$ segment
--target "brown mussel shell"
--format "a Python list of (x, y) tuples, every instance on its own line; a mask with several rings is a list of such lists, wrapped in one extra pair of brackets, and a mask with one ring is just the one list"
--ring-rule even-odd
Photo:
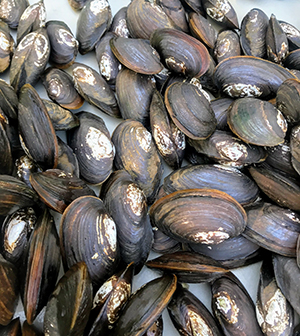
[(270, 18), (268, 28), (266, 33), (267, 55), (269, 60), (273, 62), (281, 64), (287, 55), (288, 51), (288, 42), (286, 34), (285, 34), (280, 25), (280, 24), (276, 18), (275, 15), (272, 14)]
[(18, 92), (24, 84), (29, 83), (27, 84), (35, 85), (38, 80), (40, 76), (43, 72), (49, 59), (50, 53), (50, 44), (45, 27), (33, 32), (25, 35), (18, 45), (12, 58), (9, 77), (10, 79), (10, 85)]
[(134, 38), (150, 39), (151, 33), (157, 29), (166, 28), (175, 28), (175, 24), (158, 4), (158, 1), (140, 0), (133, 0), (128, 6), (126, 14), (126, 19), (127, 25), (130, 35)]
[(163, 171), (161, 159), (156, 148), (150, 132), (138, 121), (130, 120), (125, 120), (117, 126), (112, 135), (112, 142), (114, 143), (116, 150), (116, 154), (114, 164), (117, 169), (125, 169), (131, 176), (133, 180), (143, 191), (149, 203), (152, 203), (157, 193)]
[(116, 224), (121, 259), (126, 265), (134, 261), (135, 267), (135, 273), (139, 272), (148, 257), (151, 247), (153, 239), (152, 229), (147, 211), (147, 207), (146, 198), (143, 192), (133, 181), (132, 177), (125, 171), (115, 171), (101, 188), (101, 196), (108, 211), (111, 215)]
[(199, 14), (195, 12), (190, 12), (189, 15), (189, 27), (192, 35), (210, 48), (214, 48), (217, 38), (217, 33), (216, 29), (212, 26), (206, 18)]
[(183, 32), (174, 29), (166, 28), (158, 29), (153, 32), (150, 38), (150, 43), (157, 51), (161, 55), (161, 60), (166, 67), (172, 71), (183, 74), (190, 77), (199, 77), (205, 73), (209, 69), (210, 58), (209, 54), (205, 46), (197, 39)]
[(13, 29), (17, 29), (19, 22), (21, 16), (24, 11), (29, 5), (28, 1), (26, 0), (17, 0), (19, 1), (12, 0), (8, 0), (3, 2), (1, 2), (0, 11), (0, 19), (7, 23), (10, 28)]
[(121, 114), (123, 119), (133, 119), (138, 121), (147, 126), (149, 125), (149, 111), (153, 92), (155, 88), (155, 81), (153, 76), (151, 76), (140, 74), (126, 68), (123, 68), (118, 74), (116, 81), (116, 94), (118, 101)]
[(27, 155), (31, 157), (37, 164), (44, 168), (56, 168), (58, 157), (58, 145), (56, 135), (51, 121), (46, 108), (36, 90), (29, 84), (25, 84), (20, 90), (19, 99), (19, 107), (18, 116), (20, 137), (22, 146)]
[(254, 167), (254, 166), (249, 168), (249, 172), (259, 187), (269, 198), (280, 206), (290, 208), (291, 210), (298, 211), (300, 210), (300, 185), (298, 181), (292, 178), (287, 177), (281, 173), (276, 171), (265, 163), (261, 165)]
[(166, 108), (164, 104), (163, 98), (159, 92), (155, 90), (152, 97), (150, 108), (150, 122), (152, 133), (153, 138), (160, 154), (168, 165), (175, 169), (179, 168), (181, 166), (184, 155), (186, 144), (185, 135), (178, 128), (171, 119), (168, 114)]
[(26, 185), (25, 183), (14, 177), (7, 175), (0, 175), (0, 205), (1, 203), (0, 211), (0, 215), (7, 215), (12, 212), (20, 208), (29, 206), (33, 206), (37, 204), (39, 200), (38, 196), (34, 190)]
[(214, 47), (214, 54), (215, 58), (217, 61), (217, 63), (219, 63), (225, 59), (230, 57), (239, 56), (241, 53), (240, 43), (240, 39), (238, 35), (234, 31), (230, 30), (226, 30), (219, 33)]
[(0, 49), (0, 73), (4, 72), (9, 66), (11, 62), (11, 58), (13, 54), (14, 50), (14, 41), (10, 33), (8, 25), (4, 22), (0, 20), (0, 36), (1, 40)]
[(69, 131), (68, 134), (68, 144), (73, 150), (77, 158), (79, 166), (81, 177), (89, 183), (96, 185), (104, 182), (108, 178), (112, 171), (115, 153), (115, 149), (108, 130), (102, 118), (89, 112), (81, 112), (77, 114), (80, 121), (80, 126)]
[(186, 289), (179, 284), (168, 306), (168, 312), (171, 319), (174, 325), (178, 331), (181, 335), (197, 335), (221, 336), (221, 333), (218, 326), (216, 321), (209, 311), (204, 305), (196, 296)]
[(267, 203), (263, 203), (262, 205), (251, 208), (247, 211), (247, 225), (243, 233), (244, 236), (255, 243), (266, 249), (288, 257), (296, 257), (296, 249), (297, 239), (300, 232), (300, 216), (296, 213), (289, 209), (285, 209), (278, 206)]
[(39, 329), (34, 325), (32, 325), (28, 324), (27, 320), (25, 320), (22, 326), (22, 336), (42, 336), (44, 335), (40, 329)]
[(163, 187), (164, 192), (167, 194), (180, 190), (195, 188), (199, 188), (216, 189), (225, 192), (237, 200), (240, 204), (245, 205), (249, 204), (255, 201), (258, 196), (259, 190), (255, 182), (246, 175), (236, 168), (219, 165), (205, 164), (207, 165), (190, 165), (174, 171), (164, 178)]
[(233, 198), (226, 193), (213, 189), (187, 189), (174, 192), (158, 200), (151, 206), (149, 214), (153, 226), (156, 226), (166, 234), (175, 239), (182, 242), (193, 243), (216, 244), (220, 243), (226, 239), (236, 236), (242, 233), (246, 225), (247, 217), (245, 212), (241, 205)]
[(75, 84), (75, 87), (81, 96), (89, 103), (95, 106), (105, 113), (113, 117), (120, 117), (120, 114), (117, 101), (114, 93), (108, 84), (100, 74), (89, 66), (79, 63), (74, 63), (71, 67), (73, 79)]
[(112, 332), (112, 336), (122, 335), (125, 336), (142, 336), (145, 332), (159, 317), (164, 309), (168, 304), (176, 288), (177, 280), (175, 275), (167, 275), (155, 279), (147, 283), (134, 293), (129, 299), (119, 319), (116, 323), (116, 325)]
[(273, 256), (273, 264), (276, 281), (280, 289), (285, 297), (289, 302), (295, 311), (300, 314), (299, 294), (300, 290), (299, 284), (300, 270), (296, 262), (296, 258), (292, 258), (279, 255), (274, 253)]
[(75, 10), (81, 10), (84, 6), (88, 0), (68, 0), (69, 5)]
[(218, 88), (228, 95), (235, 98), (240, 97), (267, 97), (275, 94), (282, 83), (287, 79), (292, 78), (296, 78), (292, 73), (281, 66), (275, 63), (259, 58), (251, 56), (235, 56), (222, 61), (215, 69), (214, 76), (215, 83)]
[(73, 35), (69, 27), (62, 21), (51, 20), (47, 22), (46, 26), (51, 48), (49, 62), (54, 66), (63, 70), (73, 64), (78, 53), (78, 48), (79, 44)]
[(46, 12), (43, 0), (40, 1), (29, 6), (25, 9), (21, 17), (20, 18), (17, 31), (17, 44), (19, 44), (22, 39), (28, 34), (37, 30), (45, 26), (46, 18)]
[(158, 73), (163, 70), (163, 65), (161, 64), (159, 55), (154, 48), (150, 45), (148, 40), (140, 39), (134, 39), (116, 36), (110, 40), (110, 46), (112, 51), (116, 57), (123, 65), (132, 70), (138, 73), (149, 75), (153, 75)]
[(69, 204), (74, 200), (79, 197), (87, 195), (96, 196), (94, 192), (87, 184), (77, 177), (58, 169), (51, 169), (43, 172), (34, 173), (30, 175), (30, 182), (33, 188), (38, 194), (41, 200), (49, 207), (57, 212), (62, 213)]
[(204, 8), (208, 16), (218, 23), (223, 25), (231, 29), (238, 29), (239, 27), (237, 16), (237, 15), (234, 9), (228, 0), (202, 0), (202, 5)]
[(64, 266), (68, 268), (80, 261), (84, 261), (86, 263), (92, 282), (99, 285), (114, 273), (117, 265), (119, 250), (117, 243), (117, 235), (115, 223), (105, 208), (103, 203), (100, 199), (93, 196), (83, 196), (73, 201), (66, 209), (63, 214), (60, 225), (60, 241)]
[(116, 36), (128, 37), (130, 36), (126, 21), (127, 7), (122, 7), (117, 11), (113, 17), (113, 19), (111, 25), (109, 29), (109, 32), (113, 32), (111, 33), (118, 35)]
[(32, 207), (28, 207), (19, 209), (6, 217), (2, 225), (1, 229), (0, 246), (0, 250), (4, 258), (13, 264), (17, 265), (21, 259), (29, 241), (30, 235), (36, 224), (37, 219), (35, 211)]
[(177, 28), (185, 32), (189, 31), (186, 17), (186, 13), (182, 4), (180, 0), (159, 0), (158, 2), (164, 11), (170, 18), (173, 21)]
[(278, 89), (276, 96), (276, 106), (282, 113), (289, 123), (294, 124), (300, 122), (300, 81), (297, 79), (288, 79), (282, 83)]
[(214, 281), (212, 285), (212, 309), (215, 316), (219, 322), (222, 330), (225, 335), (238, 336), (254, 335), (259, 336), (263, 336), (263, 335), (256, 319), (255, 306), (250, 296), (242, 284), (231, 272)]
[(231, 133), (226, 131), (216, 130), (208, 139), (202, 140), (196, 140), (188, 139), (188, 142), (198, 153), (207, 155), (209, 157), (213, 158), (220, 163), (232, 165), (234, 166), (247, 165), (264, 161), (267, 155), (263, 147), (250, 145), (245, 143), (240, 139), (236, 137)]
[(76, 109), (80, 108), (83, 104), (84, 100), (79, 94), (75, 88), (71, 75), (64, 71), (60, 69), (49, 67), (43, 74), (41, 78), (44, 86), (50, 99), (52, 100), (64, 108), (69, 109)]
[(47, 304), (44, 319), (44, 334), (54, 336), (69, 335), (78, 336), (83, 335), (84, 330), (87, 323), (93, 300), (92, 286), (87, 267), (83, 261), (72, 266), (58, 282)]
[(14, 315), (15, 311), (17, 307), (19, 292), (19, 280), (17, 268), (11, 263), (7, 261), (0, 254), (0, 284), (1, 282), (0, 291), (0, 304), (1, 308), (0, 313), (0, 325), (8, 325), (12, 319)]
[(160, 230), (156, 227), (154, 227), (153, 230), (153, 238), (154, 238), (152, 246), (152, 251), (162, 254), (175, 252), (181, 250), (181, 243), (173, 239), (166, 235)]
[(79, 126), (79, 121), (76, 115), (74, 114), (70, 111), (51, 101), (44, 99), (42, 99), (43, 102), (47, 110), (49, 116), (52, 122), (53, 126), (56, 131), (66, 130)]
[(77, 25), (76, 38), (79, 43), (79, 51), (81, 54), (85, 54), (94, 49), (95, 46), (100, 39), (103, 34), (107, 31), (111, 23), (112, 17), (111, 8), (109, 2), (106, 0), (97, 1), (99, 0), (88, 0), (83, 8), (80, 13), (77, 21)]
[(21, 318), (17, 317), (11, 321), (8, 325), (4, 326), (0, 326), (0, 335), (3, 336), (25, 336), (22, 334), (21, 327), (20, 319)]
[(55, 225), (54, 220), (49, 211), (46, 208), (39, 217), (32, 235), (28, 244), (28, 249), (24, 258), (25, 277), (21, 287), (21, 295), (28, 324), (32, 324), (34, 320), (41, 310), (46, 304), (50, 295), (54, 289), (58, 276), (61, 262), (59, 240)]
[(175, 125), (186, 135), (190, 138), (196, 140), (202, 140), (208, 138), (215, 130), (217, 122), (213, 111), (208, 100), (194, 84), (175, 82), (168, 87), (165, 93), (165, 102), (167, 110)]
[(241, 23), (240, 41), (241, 47), (245, 55), (264, 58), (266, 54), (266, 34), (269, 22), (268, 16), (261, 10), (257, 8), (253, 8), (245, 15)]
[[(291, 306), (277, 285), (272, 264), (271, 258), (266, 258), (263, 262), (261, 269), (258, 290), (256, 305), (256, 314), (258, 322), (264, 334), (277, 336), (284, 335), (291, 335), (294, 327), (294, 313)], [(276, 312), (274, 315), (274, 307)]]
[(253, 97), (245, 97), (234, 101), (228, 110), (227, 121), (231, 131), (245, 142), (251, 144), (261, 146), (276, 146), (284, 142), (285, 135), (287, 130), (287, 123), (281, 112), (270, 103)]
[[(92, 324), (87, 335), (90, 336), (95, 336), (107, 333), (111, 330), (122, 312), (122, 309), (126, 303), (131, 293), (134, 264), (130, 263), (125, 270), (114, 275), (110, 278), (102, 285), (94, 296), (93, 309), (90, 314), (89, 323), (87, 327)], [(93, 323), (90, 322), (95, 316)]]
[(167, 253), (146, 262), (146, 266), (163, 272), (175, 274), (177, 277), (179, 282), (197, 283), (204, 282), (209, 282), (221, 276), (228, 271), (226, 268), (222, 267), (219, 262), (207, 256), (192, 252), (184, 251), (178, 251), (173, 253)]
[(107, 32), (98, 42), (95, 47), (96, 58), (98, 63), (99, 68), (99, 72), (109, 85), (113, 88), (115, 87), (116, 78), (119, 72), (121, 67), (120, 63), (113, 53), (109, 44), (110, 39), (116, 35), (112, 32)]

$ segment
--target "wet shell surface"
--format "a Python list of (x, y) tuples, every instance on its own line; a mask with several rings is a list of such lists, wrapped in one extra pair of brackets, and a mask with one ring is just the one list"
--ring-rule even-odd
[(231, 237), (239, 235), (245, 229), (247, 217), (245, 212), (239, 203), (226, 193), (212, 189), (185, 189), (170, 194), (156, 201), (150, 208), (150, 218), (153, 225), (156, 226), (166, 234), (182, 242), (213, 244), (217, 244)]

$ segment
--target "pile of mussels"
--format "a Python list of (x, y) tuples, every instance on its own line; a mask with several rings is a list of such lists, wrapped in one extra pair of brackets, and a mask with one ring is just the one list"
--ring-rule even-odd
[[(40, 312), (44, 310), (43, 335), (113, 336), (162, 335), (162, 313), (166, 306), (175, 327), (181, 335), (283, 335), (300, 335), (299, 326), (295, 327), (294, 312), (300, 314), (300, 213), (300, 32), (289, 23), (280, 21), (273, 15), (269, 18), (261, 9), (251, 9), (239, 24), (235, 10), (227, 0), (133, 0), (113, 17), (107, 0), (69, 0), (69, 4), (78, 12), (76, 39), (63, 21), (46, 21), (46, 10), (43, 1), (31, 5), (25, 0), (1, 0), (0, 5), (0, 72), (9, 71), (9, 83), (0, 79), (0, 216), (0, 335), (41, 335), (34, 322)], [(263, 260), (256, 307), (242, 284), (229, 270)], [(187, 287), (185, 283), (211, 283), (213, 315)], [(163, 273), (131, 294), (132, 277), (145, 265)], [(111, 136), (102, 117), (89, 112), (78, 111), (85, 101), (110, 116), (122, 119)], [(78, 51), (83, 55), (94, 50), (100, 71), (75, 61)], [(26, 318), (21, 329), (20, 318), (13, 318), (20, 294)], [(50, 99), (42, 99), (34, 88), (40, 79)], [(161, 185), (163, 161), (173, 169)], [(147, 261), (151, 249), (162, 256)], [(65, 130), (67, 141), (60, 139), (55, 132)], [(53, 212), (62, 214), (60, 222), (55, 224)], [(58, 280), (61, 260), (65, 274)], [(215, 21), (223, 27), (218, 32), (211, 21)], [(99, 196), (91, 186), (102, 186)], [(16, 29), (16, 43), (9, 29)], [(183, 158), (189, 162), (183, 167)]]

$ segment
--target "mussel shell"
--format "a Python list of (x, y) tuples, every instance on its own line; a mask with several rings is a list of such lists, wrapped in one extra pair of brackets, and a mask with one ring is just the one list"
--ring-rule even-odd
[(0, 106), (6, 116), (12, 119), (17, 119), (18, 102), (18, 98), (16, 93), (15, 92), (13, 87), (8, 84), (8, 83), (1, 79), (0, 80)]
[(117, 11), (113, 17), (113, 19), (111, 25), (109, 29), (109, 32), (111, 32), (117, 35), (117, 36), (128, 37), (130, 36), (129, 30), (128, 29), (126, 20), (127, 10), (127, 5), (126, 7), (122, 7)]
[(185, 0), (182, 2), (186, 9), (188, 13), (192, 11), (202, 15), (205, 15), (205, 13), (202, 5), (202, 1), (198, 0)]
[(62, 213), (69, 204), (74, 200), (79, 197), (87, 195), (95, 196), (94, 192), (87, 184), (77, 177), (58, 169), (51, 169), (43, 172), (34, 173), (30, 175), (30, 182), (33, 188), (38, 194), (41, 200), (49, 207), (57, 212)]
[(132, 39), (118, 36), (114, 36), (110, 41), (110, 45), (111, 49), (116, 57), (123, 65), (132, 70), (138, 73), (149, 75), (156, 74), (163, 70), (163, 66), (160, 62), (160, 58), (158, 54), (154, 48), (149, 44), (149, 41), (142, 39)]
[(259, 245), (256, 244), (246, 238), (241, 234), (241, 235), (228, 239), (216, 245), (194, 244), (188, 244), (191, 250), (200, 254), (211, 258), (218, 261), (221, 267), (231, 269), (240, 267), (244, 266), (260, 261), (262, 257)]
[(148, 202), (152, 203), (157, 193), (163, 171), (161, 159), (160, 158), (151, 135), (140, 122), (132, 120), (125, 120), (117, 126), (112, 135), (112, 142), (114, 143), (116, 150), (116, 154), (114, 164), (117, 169), (125, 169), (130, 174), (134, 181), (144, 192)]
[(63, 107), (67, 109), (76, 109), (80, 108), (83, 104), (84, 100), (75, 89), (73, 81), (71, 75), (64, 71), (56, 68), (48, 67), (41, 77), (44, 86), (50, 99)]
[(152, 225), (156, 226), (169, 236), (182, 242), (193, 243), (216, 244), (220, 243), (226, 239), (236, 236), (242, 233), (246, 225), (247, 217), (245, 212), (241, 205), (233, 198), (226, 193), (213, 189), (186, 189), (174, 192), (156, 201), (151, 207), (149, 212)]
[(227, 274), (214, 281), (212, 285), (212, 309), (215, 316), (219, 322), (222, 330), (225, 335), (238, 336), (245, 336), (251, 334), (259, 336), (263, 335), (256, 319), (255, 308), (252, 300), (248, 293), (240, 281), (232, 274)]
[(251, 144), (261, 146), (276, 146), (284, 142), (285, 135), (287, 130), (287, 123), (281, 112), (270, 103), (253, 97), (245, 97), (234, 101), (228, 110), (227, 119), (228, 124), (232, 132), (234, 133), (245, 142)]
[(174, 29), (166, 28), (158, 29), (153, 32), (150, 38), (150, 43), (158, 52), (164, 65), (172, 71), (183, 74), (190, 77), (199, 77), (205, 73), (209, 69), (210, 56), (205, 46), (197, 39), (183, 32)]
[(5, 22), (1, 21), (0, 24), (0, 36), (1, 40), (0, 49), (0, 73), (5, 71), (9, 66), (11, 62), (11, 58), (13, 54), (14, 50), (14, 41), (10, 33), (8, 25)]
[(198, 335), (204, 334), (212, 336), (221, 336), (217, 323), (214, 318), (209, 311), (204, 305), (196, 296), (186, 289), (179, 285), (176, 290), (168, 306), (168, 312), (171, 319), (174, 325), (178, 331), (182, 335)]
[(153, 76), (139, 74), (133, 71), (126, 68), (123, 68), (118, 74), (116, 80), (116, 93), (118, 101), (121, 114), (123, 119), (132, 119), (136, 120), (140, 122), (144, 125), (149, 125), (149, 112), (151, 101), (152, 95), (155, 88), (155, 81)]
[(153, 230), (153, 238), (154, 238), (152, 246), (152, 251), (162, 254), (175, 252), (181, 250), (181, 243), (180, 243), (176, 240), (169, 237), (156, 227), (154, 227)]
[(279, 65), (263, 59), (251, 56), (234, 56), (236, 57), (231, 57), (221, 62), (216, 68), (214, 74), (214, 78), (216, 86), (225, 93), (234, 98), (239, 97), (253, 96), (256, 97), (265, 97), (273, 95), (276, 93), (280, 85), (288, 78), (296, 78), (292, 73)]
[(245, 55), (253, 56), (258, 57), (264, 58), (266, 54), (266, 43), (265, 39), (269, 21), (268, 17), (262, 10), (257, 8), (253, 8), (245, 15), (241, 23), (241, 27), (240, 38), (241, 47)]
[(129, 299), (115, 327), (112, 332), (112, 336), (116, 336), (121, 335), (126, 336), (130, 336), (134, 335), (138, 336), (143, 334), (157, 319), (161, 314), (163, 310), (168, 304), (176, 288), (177, 281), (176, 276), (166, 275), (160, 278), (157, 278), (147, 283), (134, 293)]
[[(264, 260), (261, 268), (256, 305), (256, 313), (258, 322), (264, 334), (277, 336), (284, 335), (291, 335), (294, 325), (294, 313), (292, 308), (277, 285), (271, 260), (270, 257)], [(274, 315), (274, 309), (276, 313)]]
[(19, 292), (19, 280), (17, 268), (14, 265), (7, 261), (0, 254), (0, 284), (1, 282), (0, 291), (0, 304), (2, 308), (0, 311), (0, 325), (8, 325), (12, 319), (14, 315), (15, 311), (17, 307)]
[(231, 29), (235, 29), (240, 27), (239, 26), (236, 12), (228, 0), (202, 0), (202, 5), (204, 8), (207, 15), (220, 24), (222, 24)]
[(0, 11), (0, 19), (7, 23), (11, 29), (17, 29), (19, 22), (21, 16), (24, 11), (29, 5), (28, 1), (26, 0), (16, 0), (18, 1), (12, 0), (6, 0), (8, 1), (3, 1), (1, 2)]
[(51, 101), (44, 99), (42, 99), (43, 102), (46, 108), (50, 118), (53, 126), (56, 131), (66, 130), (79, 126), (79, 121), (76, 115), (74, 114), (70, 111)]
[(198, 165), (186, 166), (180, 169), (174, 171), (164, 178), (163, 187), (164, 192), (167, 194), (180, 190), (195, 188), (199, 188), (216, 189), (225, 192), (237, 200), (240, 204), (245, 205), (254, 202), (258, 196), (259, 190), (255, 182), (246, 175), (236, 168), (219, 165), (205, 164), (207, 165)]
[(17, 317), (11, 321), (8, 325), (4, 326), (0, 326), (0, 335), (3, 336), (23, 336), (22, 332), (21, 331), (21, 326), (20, 319), (21, 318)]
[(62, 21), (51, 20), (47, 22), (46, 26), (51, 48), (49, 62), (57, 68), (64, 69), (68, 67), (73, 64), (77, 55), (79, 43), (78, 42), (73, 35), (69, 27)]
[(157, 1), (141, 0), (133, 0), (128, 6), (127, 10), (126, 17), (127, 26), (131, 36), (134, 38), (150, 39), (151, 34), (157, 29), (164, 28), (176, 28), (174, 23), (159, 5)]
[(266, 249), (285, 256), (292, 257), (296, 257), (296, 249), (297, 239), (300, 232), (300, 216), (296, 213), (289, 209), (285, 209), (278, 206), (267, 203), (263, 203), (262, 205), (251, 208), (247, 211), (247, 225), (243, 233), (244, 236), (250, 240)]
[(176, 26), (176, 28), (181, 30), (185, 32), (189, 31), (186, 15), (186, 13), (182, 4), (180, 0), (159, 0), (158, 2), (164, 11), (170, 18), (174, 23)]
[(299, 61), (300, 49), (297, 49), (289, 53), (288, 54), (284, 60), (284, 66), (288, 68), (289, 69), (300, 70), (300, 63)]
[(213, 111), (210, 104), (206, 98), (194, 84), (175, 82), (168, 87), (165, 93), (165, 102), (167, 110), (175, 125), (186, 135), (190, 138), (196, 140), (202, 140), (207, 138), (212, 134), (216, 127), (217, 122)]
[(300, 126), (298, 125), (292, 128), (290, 139), (290, 143), (291, 159), (292, 165), (299, 175), (300, 173), (300, 137), (299, 139), (300, 132), (299, 134)]
[(115, 171), (101, 188), (101, 196), (108, 211), (111, 215), (116, 224), (118, 239), (120, 250), (120, 255), (124, 263), (127, 264), (134, 262), (135, 266), (135, 273), (139, 272), (147, 258), (150, 251), (153, 239), (152, 229), (147, 211), (147, 207), (146, 198), (143, 192), (133, 181), (132, 177), (125, 171)]
[(6, 132), (1, 122), (0, 125), (0, 157), (1, 163), (0, 170), (0, 174), (5, 174), (9, 175), (12, 173), (13, 165), (13, 159), (12, 155), (10, 142)]
[(58, 144), (58, 160), (57, 169), (63, 170), (64, 172), (72, 174), (74, 176), (79, 177), (80, 174), (79, 169), (78, 161), (76, 156), (70, 147), (63, 141), (58, 137), (57, 136)]
[(294, 124), (300, 122), (300, 81), (297, 79), (288, 79), (282, 83), (278, 89), (276, 96), (276, 104), (277, 108), (281, 111), (289, 123)]
[(292, 51), (300, 48), (300, 32), (296, 27), (289, 23), (279, 20), (280, 26), (286, 35), (288, 40), (289, 46), (289, 50)]
[(21, 288), (21, 296), (23, 303), (25, 313), (28, 323), (32, 324), (37, 315), (46, 304), (50, 295), (54, 289), (58, 276), (61, 262), (59, 240), (55, 225), (54, 220), (49, 211), (45, 209), (38, 219), (34, 230), (29, 242), (28, 247), (24, 261), (25, 276)]
[(268, 28), (266, 33), (267, 55), (269, 60), (274, 62), (277, 63), (281, 64), (282, 62), (285, 58), (289, 50), (288, 49), (288, 42), (286, 34), (285, 34), (280, 25), (280, 24), (273, 13), (270, 18)]
[(80, 169), (80, 173), (83, 179), (92, 184), (100, 184), (104, 182), (112, 172), (113, 162), (115, 154), (115, 149), (108, 130), (103, 119), (100, 117), (89, 112), (83, 112), (83, 111), (77, 114), (80, 121), (80, 126), (69, 131), (68, 136), (68, 143), (76, 155)]
[(28, 34), (22, 39), (18, 45), (12, 58), (10, 70), (10, 85), (18, 92), (23, 85), (27, 83), (35, 85), (43, 71), (48, 61), (50, 54), (50, 43), (48, 38), (47, 33), (45, 28), (41, 28), (34, 32)]
[(32, 206), (36, 205), (39, 200), (39, 198), (35, 191), (28, 187), (25, 183), (14, 177), (7, 175), (0, 175), (0, 205), (1, 203), (0, 211), (0, 215), (6, 215), (18, 209), (23, 207)]
[(265, 163), (263, 165), (255, 167), (254, 166), (249, 168), (249, 172), (259, 187), (269, 198), (280, 206), (289, 208), (296, 211), (300, 211), (300, 185), (298, 181), (294, 179), (287, 177), (282, 174), (275, 171)]
[(92, 307), (92, 286), (87, 267), (83, 261), (72, 266), (58, 282), (47, 304), (44, 319), (44, 334), (47, 335), (57, 336), (64, 335), (72, 335), (76, 336), (83, 335), (84, 329), (88, 321), (89, 314)]
[(209, 282), (221, 276), (228, 271), (226, 268), (222, 267), (219, 262), (209, 257), (194, 252), (184, 251), (178, 251), (176, 252), (163, 254), (161, 256), (146, 262), (146, 266), (166, 273), (175, 274), (179, 282), (197, 283), (204, 282)]
[(96, 58), (98, 63), (99, 68), (99, 72), (102, 76), (113, 89), (116, 81), (117, 74), (119, 73), (121, 67), (120, 63), (115, 56), (111, 50), (109, 43), (110, 40), (115, 34), (111, 32), (107, 32), (98, 42), (95, 47)]
[(20, 180), (24, 182), (25, 182), (25, 184), (31, 188), (31, 185), (29, 181), (29, 177), (32, 172), (36, 172), (39, 169), (36, 163), (30, 158), (26, 154), (21, 156), (15, 161), (16, 171), (16, 177)]
[(34, 325), (32, 325), (28, 324), (27, 320), (25, 320), (22, 326), (22, 336), (42, 336), (44, 335), (40, 329), (39, 329)]
[(85, 54), (90, 51), (93, 50), (96, 44), (100, 39), (101, 37), (109, 27), (111, 23), (112, 17), (111, 8), (109, 2), (106, 0), (89, 0), (84, 6), (80, 13), (77, 21), (77, 25), (76, 38), (79, 43), (79, 51), (81, 54)]
[(86, 263), (92, 282), (99, 285), (114, 273), (117, 265), (119, 250), (117, 243), (117, 236), (115, 223), (105, 208), (103, 203), (100, 199), (93, 196), (83, 196), (72, 202), (66, 209), (63, 214), (60, 225), (60, 238), (63, 260), (65, 267), (70, 267), (78, 262), (83, 261)]
[(239, 37), (234, 31), (230, 30), (226, 30), (219, 33), (214, 47), (214, 54), (215, 58), (217, 61), (217, 63), (219, 63), (225, 59), (230, 57), (239, 56), (241, 53), (240, 43), (240, 39)]
[(88, 0), (68, 0), (69, 5), (75, 10), (81, 10), (84, 6)]
[(89, 103), (95, 106), (105, 113), (111, 116), (116, 117), (120, 117), (120, 114), (117, 101), (114, 93), (110, 87), (99, 73), (90, 67), (81, 63), (74, 63), (71, 67), (75, 87), (81, 96)]
[(37, 219), (34, 209), (30, 207), (26, 207), (18, 210), (7, 216), (4, 221), (1, 228), (0, 247), (1, 252), (4, 258), (12, 263), (16, 265), (20, 261), (27, 246), (31, 233), (35, 226)]
[(37, 164), (44, 168), (56, 168), (58, 157), (58, 147), (56, 135), (51, 121), (46, 108), (36, 90), (29, 84), (25, 84), (20, 91), (19, 97), (18, 116), (20, 137), (22, 146), (27, 155), (31, 157)]
[(213, 109), (217, 122), (216, 130), (217, 129), (222, 130), (226, 130), (227, 126), (227, 113), (229, 106), (233, 103), (233, 99), (225, 97), (226, 98), (221, 98), (215, 99), (211, 101), (211, 108)]
[(216, 42), (217, 37), (217, 33), (216, 29), (212, 26), (206, 18), (199, 14), (195, 12), (190, 12), (189, 15), (189, 27), (192, 35), (210, 48), (214, 48), (214, 46)]
[(163, 334), (163, 320), (161, 315), (149, 328), (143, 335), (144, 336), (162, 336)]
[(276, 281), (278, 285), (283, 294), (297, 313), (300, 314), (300, 305), (298, 300), (300, 289), (298, 280), (300, 276), (300, 270), (297, 265), (296, 258), (292, 258), (283, 256), (277, 254), (273, 254), (273, 264)]
[(179, 168), (181, 166), (184, 155), (186, 144), (185, 135), (178, 128), (170, 118), (165, 107), (163, 99), (160, 93), (156, 90), (155, 90), (152, 97), (150, 108), (150, 122), (152, 133), (153, 138), (160, 154), (168, 165), (175, 169)]
[(233, 165), (237, 166), (242, 165), (246, 165), (261, 162), (265, 160), (266, 156), (266, 152), (262, 147), (250, 145), (245, 143), (240, 139), (236, 137), (231, 133), (226, 131), (216, 130), (208, 139), (202, 140), (196, 140), (188, 139), (188, 142), (198, 153), (207, 155), (209, 157), (213, 158), (219, 162)]
[(45, 26), (46, 18), (46, 12), (43, 0), (40, 1), (29, 6), (25, 9), (20, 18), (17, 31), (17, 44), (19, 44), (22, 39), (28, 34), (37, 30)]

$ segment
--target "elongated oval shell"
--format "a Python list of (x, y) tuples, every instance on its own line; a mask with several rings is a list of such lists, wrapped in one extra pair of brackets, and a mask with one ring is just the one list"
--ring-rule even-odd
[(201, 189), (185, 189), (170, 194), (156, 201), (150, 208), (150, 217), (152, 224), (156, 226), (166, 234), (182, 242), (200, 243), (209, 244), (217, 244), (231, 237), (239, 235), (245, 229), (247, 217), (245, 212), (239, 203), (226, 193), (217, 190)]
[(214, 54), (215, 58), (217, 61), (217, 63), (219, 63), (223, 60), (230, 57), (239, 56), (241, 53), (240, 43), (240, 39), (239, 37), (234, 31), (230, 30), (226, 30), (219, 33), (214, 47)]
[(266, 97), (275, 94), (280, 86), (287, 78), (296, 78), (292, 73), (279, 65), (272, 62), (251, 56), (234, 56), (236, 57), (231, 57), (221, 62), (216, 68), (214, 74), (214, 78), (216, 86), (225, 93), (232, 97)]
[(119, 250), (117, 242), (117, 236), (115, 223), (105, 208), (103, 203), (100, 199), (93, 196), (84, 196), (76, 199), (67, 207), (63, 214), (60, 225), (60, 242), (64, 265), (68, 268), (80, 261), (84, 261), (86, 264), (93, 283), (99, 285), (113, 274), (117, 266)]
[(10, 65), (12, 56), (14, 51), (14, 41), (10, 33), (8, 26), (5, 22), (1, 21), (0, 24), (0, 37), (1, 41), (0, 46), (0, 73), (4, 72)]
[(0, 19), (7, 23), (11, 29), (17, 29), (19, 22), (21, 16), (24, 11), (29, 5), (28, 1), (26, 0), (8, 0), (4, 1), (1, 1), (0, 10)]

